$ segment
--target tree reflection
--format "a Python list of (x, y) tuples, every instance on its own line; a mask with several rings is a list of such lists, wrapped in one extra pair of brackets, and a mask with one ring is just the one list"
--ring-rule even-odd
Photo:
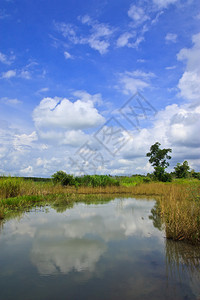
[(158, 201), (156, 201), (154, 206), (151, 210), (151, 216), (150, 214), (149, 219), (153, 221), (153, 223), (154, 227), (161, 231), (162, 229), (162, 224), (163, 224), (161, 219), (160, 212), (160, 205)]

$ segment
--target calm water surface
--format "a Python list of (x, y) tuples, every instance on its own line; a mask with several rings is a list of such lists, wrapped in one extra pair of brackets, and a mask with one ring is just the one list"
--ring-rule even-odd
[(200, 251), (198, 247), (191, 246), (180, 242), (176, 243), (165, 239), (163, 231), (159, 230), (160, 226), (159, 219), (151, 211), (155, 204), (153, 200), (128, 198), (113, 200), (105, 204), (75, 204), (73, 208), (58, 207), (57, 209), (49, 208), (34, 210), (6, 221), (0, 227), (0, 300), (15, 299), (26, 300), (37, 299), (46, 300), (73, 299), (102, 299), (143, 299), (177, 299), (200, 299)]

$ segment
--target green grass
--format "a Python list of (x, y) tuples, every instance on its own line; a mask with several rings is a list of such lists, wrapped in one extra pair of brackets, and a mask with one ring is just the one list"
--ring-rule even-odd
[(149, 177), (143, 176), (134, 176), (130, 177), (119, 177), (118, 179), (121, 185), (124, 186), (128, 187), (138, 185), (138, 184), (151, 182), (151, 179)]

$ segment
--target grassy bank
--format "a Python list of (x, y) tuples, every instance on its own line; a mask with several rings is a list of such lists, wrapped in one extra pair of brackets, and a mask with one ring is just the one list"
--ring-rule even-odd
[(0, 218), (4, 218), (9, 212), (16, 210), (20, 210), (34, 206), (44, 205), (50, 203), (58, 206), (63, 204), (71, 205), (75, 202), (80, 201), (89, 201), (92, 196), (92, 200), (113, 197), (112, 195), (128, 195), (133, 196), (138, 195), (145, 196), (152, 196), (157, 199), (158, 209), (166, 233), (166, 237), (175, 240), (184, 240), (193, 243), (200, 243), (200, 180), (176, 180), (171, 183), (151, 182), (148, 183), (140, 182), (136, 185), (132, 180), (124, 178), (120, 180), (120, 185), (91, 187), (93, 186), (64, 186), (50, 182), (35, 182), (31, 180), (24, 180), (20, 178), (0, 178)]

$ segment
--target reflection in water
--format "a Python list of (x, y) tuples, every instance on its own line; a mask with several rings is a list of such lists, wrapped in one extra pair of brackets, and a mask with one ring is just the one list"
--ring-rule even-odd
[[(31, 253), (31, 259), (35, 266), (37, 266), (39, 272), (44, 275), (51, 274), (62, 273), (66, 274), (73, 270), (79, 271), (86, 270), (90, 271), (94, 270), (96, 264), (107, 248), (107, 243), (111, 241), (123, 240), (129, 236), (139, 236), (148, 237), (150, 233), (148, 228), (147, 223), (151, 224), (147, 217), (148, 207), (152, 207), (152, 203), (147, 201), (139, 201), (131, 199), (118, 202), (115, 208), (116, 213), (115, 215), (108, 205), (114, 206), (111, 204), (106, 204), (106, 206), (92, 207), (85, 211), (85, 205), (76, 206), (73, 211), (67, 211), (66, 214), (56, 216), (57, 221), (51, 222), (40, 227), (36, 230), (34, 238), (33, 247)], [(141, 217), (141, 211), (143, 211), (143, 218), (146, 216), (146, 224)]]
[(154, 206), (151, 210), (151, 215), (149, 217), (153, 222), (154, 227), (160, 229), (158, 230), (162, 230), (162, 220), (160, 216), (160, 205), (158, 201), (157, 201)]
[(197, 299), (200, 292), (199, 285), (194, 283), (199, 279), (199, 249), (192, 246), (165, 240), (160, 220), (157, 213), (159, 208), (153, 200), (144, 200), (129, 199), (118, 199), (98, 205), (86, 205), (82, 203), (76, 204), (72, 207), (66, 206), (50, 208), (47, 210), (33, 211), (17, 218), (8, 220), (5, 224), (0, 235), (0, 287), (2, 299), (56, 299), (123, 299)]
[(200, 283), (200, 248), (197, 246), (191, 245), (184, 242), (179, 241), (175, 242), (171, 240), (166, 240), (165, 244), (166, 258), (166, 268), (167, 276), (170, 280), (174, 280), (178, 278), (180, 283), (183, 284), (186, 280), (191, 285), (192, 289), (196, 295), (200, 296), (200, 287), (199, 289)]

